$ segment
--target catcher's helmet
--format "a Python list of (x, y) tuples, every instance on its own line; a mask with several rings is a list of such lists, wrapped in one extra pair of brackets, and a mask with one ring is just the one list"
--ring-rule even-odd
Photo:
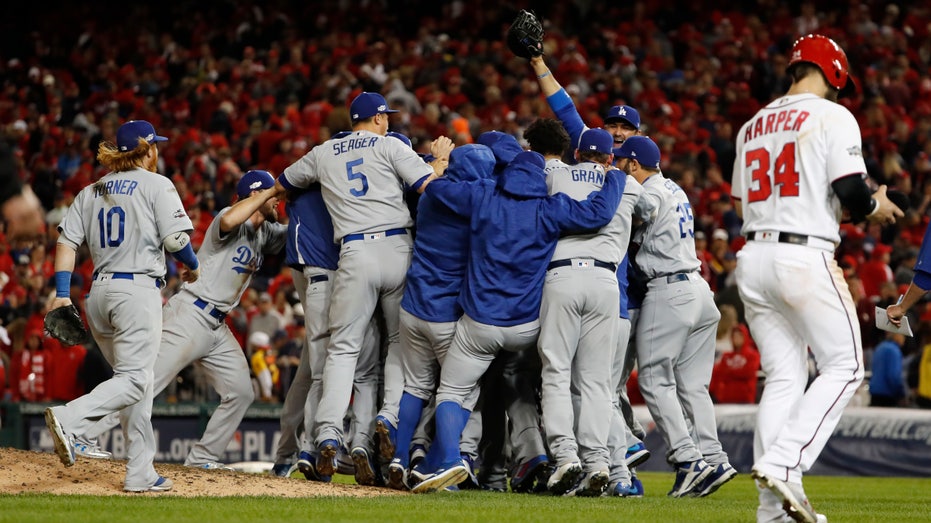
[(855, 85), (849, 73), (849, 66), (845, 52), (831, 39), (825, 36), (817, 34), (810, 34), (799, 38), (794, 44), (791, 52), (788, 67), (800, 62), (808, 62), (817, 66), (823, 73), (829, 84), (840, 91), (841, 96), (852, 94), (855, 90)]

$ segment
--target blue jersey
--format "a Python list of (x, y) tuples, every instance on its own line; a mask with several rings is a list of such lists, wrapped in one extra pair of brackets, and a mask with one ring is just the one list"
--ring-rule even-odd
[(336, 270), (339, 256), (339, 245), (333, 242), (333, 224), (324, 203), (319, 183), (313, 183), (306, 189), (297, 189), (298, 194), (286, 203), (286, 209), (289, 219), (285, 263), (289, 266), (299, 270), (304, 266), (319, 267), (330, 270)]
[(530, 322), (538, 319), (545, 274), (560, 235), (564, 233), (589, 231), (601, 228), (613, 218), (621, 197), (619, 174), (616, 170), (610, 172), (601, 190), (592, 194), (587, 200), (577, 201), (564, 194), (548, 195), (545, 177), (543, 157), (534, 151), (518, 154), (496, 180), (457, 183), (441, 178), (427, 186), (426, 192), (439, 200), (457, 214), (469, 218), (471, 232), (467, 276), (461, 293), (460, 302), (465, 313), (480, 323), (498, 326), (512, 326)]
[[(428, 192), (420, 197), (417, 209), (416, 234), (411, 265), (407, 274), (407, 280), (401, 306), (407, 312), (425, 321), (439, 323), (456, 321), (463, 314), (458, 299), (466, 272), (469, 248), (470, 223), (468, 219), (456, 214)], [(450, 155), (450, 163), (443, 177), (453, 181), (472, 181), (491, 178), (495, 165), (495, 158), (489, 148), (483, 145), (471, 144), (455, 148)]]
[(927, 227), (920, 248), (916, 264), (914, 268), (915, 272), (913, 279), (914, 283), (920, 288), (926, 291), (931, 290), (931, 227)]

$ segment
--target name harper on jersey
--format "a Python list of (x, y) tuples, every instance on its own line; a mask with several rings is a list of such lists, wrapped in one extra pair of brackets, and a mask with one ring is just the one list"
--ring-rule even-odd
[(110, 180), (105, 183), (98, 183), (94, 185), (94, 190), (95, 198), (106, 195), (111, 195), (118, 194), (131, 196), (138, 185), (138, 181), (126, 180)]
[(572, 180), (576, 182), (585, 182), (603, 186), (605, 174), (601, 172), (583, 169), (572, 169), (571, 171)]
[(784, 131), (791, 131), (798, 132), (801, 126), (809, 116), (809, 112), (803, 110), (791, 109), (789, 110), (782, 110), (775, 113), (770, 113), (756, 117), (751, 125), (748, 125), (745, 130), (744, 143), (769, 133)]
[(371, 147), (382, 137), (378, 136), (372, 137), (364, 137), (340, 140), (332, 144), (333, 151), (335, 156), (357, 149)]

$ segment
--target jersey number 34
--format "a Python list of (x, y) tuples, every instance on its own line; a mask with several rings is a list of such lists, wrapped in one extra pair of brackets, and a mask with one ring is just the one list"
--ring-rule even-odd
[(785, 144), (773, 162), (769, 150), (762, 148), (753, 149), (746, 152), (744, 166), (751, 170), (752, 184), (748, 191), (748, 199), (749, 203), (767, 200), (773, 194), (773, 185), (778, 185), (778, 197), (799, 197), (799, 174), (796, 168), (795, 142), (790, 142)]

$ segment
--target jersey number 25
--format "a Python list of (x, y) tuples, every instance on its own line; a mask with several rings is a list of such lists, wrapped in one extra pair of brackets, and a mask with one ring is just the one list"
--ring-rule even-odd
[(795, 165), (795, 156), (796, 142), (787, 142), (783, 147), (773, 162), (769, 151), (764, 148), (753, 149), (746, 152), (744, 166), (751, 170), (751, 178), (753, 183), (748, 190), (748, 202), (754, 202), (763, 201), (769, 198), (773, 191), (773, 185), (779, 185), (778, 197), (799, 197), (799, 175)]

